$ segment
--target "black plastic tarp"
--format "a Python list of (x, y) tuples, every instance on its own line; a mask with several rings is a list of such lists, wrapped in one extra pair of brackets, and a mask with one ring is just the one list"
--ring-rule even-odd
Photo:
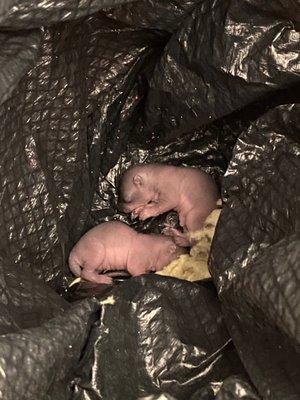
[[(300, 5), (294, 0), (264, 2), (256, 0), (191, 1), (157, 0), (117, 1), (109, 0), (67, 1), (1, 0), (0, 5), (0, 277), (0, 400), (115, 400), (158, 399), (227, 400), (242, 399), (295, 400), (300, 398), (299, 374), (300, 368), (300, 182), (299, 95), (300, 84), (299, 25)], [(116, 210), (117, 188), (121, 172), (135, 162), (160, 162), (197, 167), (213, 175), (222, 191), (223, 207), (209, 259), (213, 282), (193, 283), (152, 275), (127, 280), (111, 288), (83, 284), (67, 289), (72, 277), (66, 259), (72, 247), (88, 229), (106, 220), (117, 219), (130, 223), (138, 230), (160, 232), (166, 215), (142, 224), (130, 221)]]

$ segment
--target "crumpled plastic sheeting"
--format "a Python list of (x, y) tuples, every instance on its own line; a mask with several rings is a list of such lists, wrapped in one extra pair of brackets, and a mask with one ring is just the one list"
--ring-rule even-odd
[[(276, 17), (269, 12), (268, 6), (264, 3), (264, 10), (245, 1), (236, 0), (228, 1), (205, 1), (195, 8), (190, 18), (186, 19), (169, 41), (150, 81), (150, 88), (145, 107), (145, 128), (149, 133), (154, 132), (162, 136), (171, 129), (176, 136), (184, 134), (186, 130), (206, 124), (267, 95), (273, 91), (291, 85), (299, 80), (300, 55), (298, 50), (300, 34), (291, 21), (281, 16)], [(299, 14), (299, 6), (293, 11)], [(288, 2), (292, 6), (294, 2)]]
[(72, 392), (72, 381), (74, 373), (74, 367), (79, 359), (90, 328), (96, 317), (100, 306), (98, 301), (90, 299), (82, 302), (71, 307), (69, 303), (40, 281), (27, 270), (15, 264), (8, 264), (6, 259), (1, 259), (0, 268), (0, 372), (0, 398), (5, 400), (64, 399), (69, 399)]
[[(91, 204), (95, 184), (101, 171), (107, 172), (121, 152), (139, 98), (138, 85), (138, 75), (144, 64), (157, 46), (157, 38), (154, 34), (117, 26), (99, 14), (81, 21), (64, 24), (44, 32), (42, 50), (35, 66), (22, 81), (9, 100), (0, 108), (1, 130), (0, 134), (1, 148), (1, 206), (0, 215), (2, 239), (0, 249), (9, 249), (10, 260), (30, 269), (44, 280), (54, 282), (57, 287), (61, 287), (62, 265), (70, 248), (82, 235)], [(96, 149), (103, 154), (92, 152), (99, 141), (102, 147)]]
[[(0, 395), (3, 399), (58, 400), (94, 395), (93, 400), (102, 398), (97, 388), (104, 385), (103, 380), (91, 380), (91, 374), (111, 379), (112, 371), (95, 368), (106, 361), (97, 350), (98, 344), (105, 345), (104, 339), (118, 343), (122, 336), (115, 325), (112, 336), (104, 337), (98, 335), (105, 313), (99, 321), (99, 303), (91, 298), (74, 304), (72, 308), (55, 293), (45, 287), (42, 280), (63, 293), (63, 278), (70, 275), (65, 262), (70, 249), (85, 231), (101, 221), (120, 217), (115, 208), (117, 182), (121, 171), (135, 161), (160, 161), (200, 167), (219, 178), (226, 170), (236, 140), (242, 131), (267, 108), (286, 102), (273, 90), (292, 85), (292, 98), (296, 93), (294, 68), (298, 55), (294, 56), (293, 23), (285, 19), (287, 6), (280, 13), (279, 0), (271, 6), (248, 2), (247, 6), (253, 13), (245, 12), (246, 2), (214, 2), (214, 20), (209, 2), (183, 2), (181, 10), (165, 1), (167, 23), (158, 26), (155, 2), (144, 2), (153, 12), (152, 16), (128, 20), (130, 7), (120, 7), (113, 21), (100, 12), (89, 16), (92, 11), (122, 3), (97, 0), (93, 2), (28, 2), (5, 1), (0, 4), (0, 29), (5, 37), (1, 42), (0, 54), (7, 54), (10, 75), (0, 81), (0, 91), (8, 100), (0, 106), (0, 207), (1, 301), (1, 339), (4, 348), (0, 358)], [(198, 28), (206, 49), (210, 39), (228, 39), (227, 32), (222, 32), (222, 13), (227, 7), (228, 15), (241, 22), (237, 28), (253, 25), (253, 17), (261, 14), (261, 55), (271, 43), (282, 44), (270, 70), (271, 87), (262, 79), (258, 82), (252, 66), (260, 60), (251, 52), (245, 57), (243, 67), (248, 68), (246, 88), (243, 92), (240, 78), (232, 77), (233, 84), (224, 88), (224, 82), (217, 73), (211, 88), (221, 88), (209, 107), (197, 73), (200, 64), (189, 63), (197, 46)], [(171, 335), (189, 339), (182, 348), (188, 351), (196, 339), (207, 351), (215, 348), (217, 354), (230, 353), (235, 361), (222, 364), (222, 356), (207, 373), (207, 380), (199, 379), (192, 391), (210, 400), (214, 393), (239, 399), (243, 395), (253, 398), (253, 390), (238, 391), (240, 387), (248, 388), (247, 377), (236, 378), (235, 374), (244, 372), (233, 348), (223, 351), (215, 346), (230, 340), (222, 322), (205, 323), (213, 310), (222, 317), (216, 297), (211, 294), (204, 309), (195, 307), (196, 316), (200, 314), (204, 319), (194, 321), (187, 310), (183, 318), (190, 324), (172, 327)], [(239, 296), (228, 301), (224, 298), (227, 322), (242, 359), (263, 395), (270, 389), (280, 397), (287, 376), (270, 367), (268, 377), (274, 372), (273, 380), (262, 382), (259, 376), (265, 351), (255, 359), (256, 351), (249, 355), (248, 343), (253, 344), (253, 335), (244, 342), (227, 312), (240, 307), (242, 315), (249, 315), (261, 323), (260, 312), (253, 313), (240, 291)], [(151, 280), (160, 287), (163, 299), (170, 298), (164, 309), (159, 309), (159, 301), (153, 303), (157, 316), (157, 326), (163, 327), (162, 315), (178, 320), (174, 304), (178, 303), (177, 288), (182, 287), (181, 293), (188, 293), (191, 284), (180, 282), (170, 289), (167, 279), (148, 277), (129, 281), (114, 290), (128, 298), (138, 288), (140, 309), (144, 309), (147, 298), (144, 282)], [(273, 325), (270, 332), (281, 346), (290, 354), (291, 343), (298, 349), (291, 321), (280, 320), (279, 336), (275, 336), (274, 323), (277, 319), (277, 309), (269, 313), (269, 298), (264, 298), (266, 313)], [(174, 104), (166, 106), (164, 93), (159, 86), (169, 84), (168, 68), (163, 67), (167, 53), (175, 56), (166, 63), (176, 67), (176, 77), (168, 93)], [(255, 100), (259, 100), (259, 106), (251, 105), (207, 126), (198, 127), (206, 121), (211, 121), (216, 99), (220, 102), (214, 116), (219, 117)], [(186, 109), (186, 103), (193, 98), (186, 89), (200, 86), (195, 114)], [(180, 368), (170, 365), (178, 380), (174, 387), (180, 396), (191, 381), (180, 381)], [(152, 220), (144, 226), (133, 224), (140, 229), (159, 231), (167, 215), (158, 220)], [(85, 286), (78, 297), (102, 296), (106, 291)], [(184, 59), (177, 60), (178, 40), (182, 36), (189, 51)], [(221, 230), (229, 225), (225, 219), (221, 225), (218, 242), (227, 245), (228, 230)], [(27, 28), (26, 50), (22, 51), (19, 32), (12, 29)], [(151, 353), (151, 335), (144, 340), (148, 347), (139, 347), (139, 360), (146, 358), (145, 348)], [(201, 66), (210, 66), (214, 55), (208, 52), (201, 57)], [(263, 348), (258, 338), (265, 338), (263, 329), (253, 330), (258, 349)], [(282, 250), (294, 254), (295, 241), (293, 236), (291, 243), (282, 243)], [(209, 331), (216, 328), (219, 341), (212, 342), (203, 327)], [(148, 379), (142, 384), (149, 392), (157, 383)], [(277, 164), (258, 180), (277, 173)], [(261, 106), (261, 96), (268, 92), (272, 97)], [(277, 360), (271, 349), (266, 355), (270, 363)], [(171, 21), (179, 27), (170, 40)], [(289, 202), (281, 205), (286, 214), (292, 213)], [(212, 373), (221, 377), (218, 382), (208, 380)], [(130, 328), (129, 320), (123, 314), (121, 323)], [(193, 325), (201, 325), (201, 338)], [(290, 372), (298, 350), (291, 357)], [(33, 62), (35, 66), (20, 80)], [(227, 258), (220, 255), (220, 267)], [(136, 318), (133, 307), (126, 308)], [(203, 305), (204, 298), (200, 298), (196, 305)], [(188, 310), (187, 297), (182, 307)], [(275, 24), (271, 10), (278, 16)], [(209, 29), (215, 23), (220, 30)], [(132, 370), (132, 375), (138, 376), (139, 370)], [(161, 102), (162, 108), (150, 107)], [(279, 197), (286, 192), (281, 186)], [(74, 378), (74, 367), (80, 380)], [(290, 301), (285, 291), (282, 298)], [(288, 5), (293, 8), (294, 1), (290, 0)], [(218, 275), (213, 273), (218, 284)]]
[(154, 274), (129, 280), (112, 291), (107, 299), (103, 301), (99, 323), (93, 326), (84, 356), (77, 370), (75, 393), (75, 399), (136, 399), (148, 396), (167, 394), (179, 400), (187, 399), (200, 387), (206, 387), (212, 381), (223, 381), (226, 377), (243, 371), (223, 321), (220, 305), (212, 284), (194, 284), (171, 278), (161, 279)]
[[(219, 392), (217, 393), (216, 400), (233, 400), (237, 399), (248, 400), (258, 400), (260, 399), (251, 386), (247, 381), (238, 376), (233, 376), (226, 379), (223, 383)], [(191, 400), (196, 400), (195, 398)]]
[(9, 264), (5, 259), (1, 259), (0, 280), (0, 334), (2, 335), (15, 332), (22, 329), (33, 328), (38, 326), (60, 313), (69, 308), (69, 304), (64, 299), (58, 295), (42, 282), (36, 279), (29, 271), (14, 264)]
[(156, 29), (172, 33), (177, 29), (184, 19), (193, 9), (196, 6), (204, 0), (143, 0), (139, 1), (129, 2), (113, 8), (105, 10), (106, 15), (110, 17), (136, 27)]
[[(272, 2), (264, 3), (259, 0), (244, 0), (258, 8), (271, 14), (277, 16), (284, 17), (292, 21), (300, 22), (299, 5), (298, 0), (291, 0), (287, 1), (283, 0), (273, 0)], [(299, 24), (298, 27), (299, 29)]]
[(72, 0), (58, 0), (54, 1), (50, 0), (38, 0), (34, 1), (30, 0), (1, 0), (0, 7), (0, 24), (1, 30), (9, 30), (30, 29), (45, 26), (49, 26), (59, 22), (72, 20), (90, 15), (106, 7), (122, 4), (129, 0), (78, 0), (75, 2)]
[(223, 180), (223, 195), (226, 200), (215, 236), (211, 261), (211, 270), (223, 304), (227, 324), (241, 358), (253, 381), (265, 399), (298, 399), (300, 395), (299, 371), (300, 363), (300, 272), (299, 268), (300, 250), (300, 185), (299, 177), (300, 163), (300, 106), (291, 104), (278, 107), (270, 111), (255, 122), (238, 140), (233, 153), (233, 157)]
[(212, 382), (206, 387), (199, 390), (189, 399), (191, 400), (235, 400), (239, 399), (246, 400), (260, 400), (260, 398), (249, 382), (244, 376), (234, 375), (230, 377), (225, 379), (224, 382)]
[(37, 58), (39, 47), (40, 49), (41, 37), (42, 35), (40, 30), (34, 30), (30, 31), (23, 31), (16, 33), (0, 32), (0, 105), (6, 100), (7, 100), (21, 79), (30, 68), (32, 68)]
[(34, 329), (27, 329), (0, 336), (1, 356), (0, 362), (1, 372), (0, 379), (1, 399), (10, 400), (20, 399), (24, 400), (45, 399), (57, 399), (66, 400), (70, 398), (72, 391), (72, 380), (74, 373), (74, 368), (77, 364), (85, 344), (89, 328), (95, 319), (94, 313), (99, 305), (89, 299), (62, 313)]
[[(213, 382), (210, 384), (199, 390), (190, 397), (189, 400), (236, 400), (240, 399), (245, 400), (260, 400), (260, 399), (255, 392), (251, 386), (245, 378), (238, 376), (231, 376), (233, 377), (226, 378), (223, 383), (221, 382)], [(163, 392), (163, 394), (146, 396), (140, 397), (136, 400), (177, 400), (172, 396)]]

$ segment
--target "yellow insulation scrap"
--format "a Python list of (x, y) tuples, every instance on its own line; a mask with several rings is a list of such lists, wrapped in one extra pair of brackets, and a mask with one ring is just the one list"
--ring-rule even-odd
[(69, 285), (69, 287), (71, 287), (76, 284), (82, 281), (82, 278), (80, 277), (78, 277), (74, 279)]
[(210, 278), (210, 274), (208, 270), (208, 260), (211, 244), (217, 223), (220, 215), (221, 209), (215, 209), (208, 217), (202, 230), (192, 233), (190, 236), (196, 243), (191, 249), (189, 254), (182, 255), (177, 259), (172, 262), (161, 271), (156, 273), (160, 275), (169, 276), (190, 281), (195, 281)]
[(109, 296), (105, 299), (100, 301), (100, 303), (102, 306), (105, 305), (113, 305), (115, 304), (115, 300), (113, 295), (112, 295), (110, 296)]
[(173, 277), (185, 280), (192, 281), (202, 280), (210, 277), (207, 267), (207, 262), (204, 260), (195, 258), (188, 254), (182, 255), (177, 259), (172, 262), (166, 267), (162, 270), (155, 273), (160, 275)]

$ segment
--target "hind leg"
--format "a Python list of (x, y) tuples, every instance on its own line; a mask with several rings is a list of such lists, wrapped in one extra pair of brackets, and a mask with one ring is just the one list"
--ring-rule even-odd
[(186, 226), (189, 233), (192, 233), (200, 230), (203, 229), (204, 223), (209, 214), (207, 215), (199, 214), (198, 210), (193, 211), (193, 210), (189, 212), (186, 217)]
[[(195, 244), (195, 240), (190, 239), (189, 234), (196, 232), (203, 229), (204, 223), (207, 216), (200, 214), (198, 210), (192, 210), (185, 216), (184, 223), (185, 223), (187, 232), (181, 232), (174, 228), (170, 227), (166, 227), (163, 232), (165, 234), (172, 237), (176, 244), (182, 247), (190, 247)], [(181, 223), (183, 222), (181, 219)]]
[(164, 235), (172, 237), (172, 238), (177, 245), (181, 247), (190, 247), (191, 245), (190, 241), (186, 233), (182, 232), (177, 229), (171, 227), (167, 227), (163, 229), (163, 233)]

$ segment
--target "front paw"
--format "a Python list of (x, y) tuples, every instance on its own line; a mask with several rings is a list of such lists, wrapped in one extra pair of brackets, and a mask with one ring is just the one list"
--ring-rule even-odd
[(140, 215), (143, 211), (145, 208), (145, 206), (141, 206), (139, 207), (138, 207), (131, 212), (131, 220), (134, 220), (138, 218), (140, 219)]
[(152, 217), (156, 215), (155, 214), (152, 210), (148, 208), (144, 208), (139, 214), (138, 218), (142, 221), (148, 220), (147, 219)]

